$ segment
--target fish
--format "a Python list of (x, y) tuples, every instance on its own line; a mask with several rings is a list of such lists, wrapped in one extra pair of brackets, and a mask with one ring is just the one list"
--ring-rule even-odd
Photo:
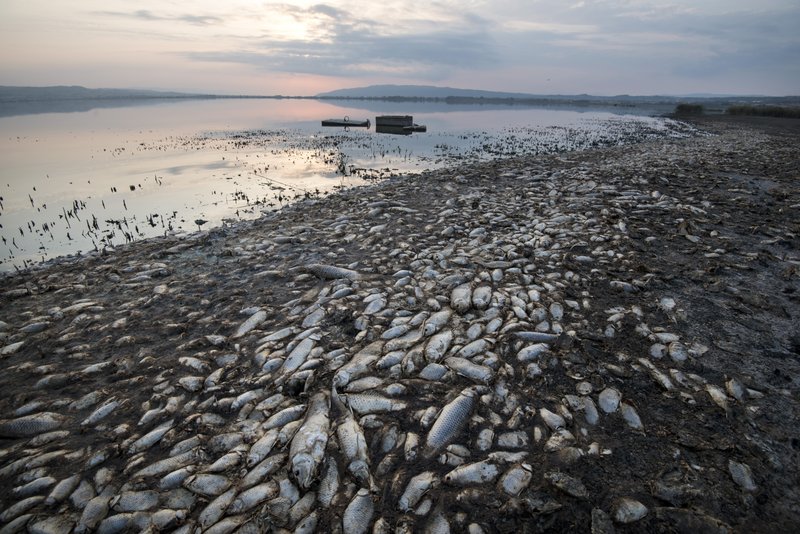
[(457, 397), (445, 405), (431, 427), (426, 439), (426, 450), (424, 455), (429, 458), (433, 456), (452, 441), (461, 431), (468, 421), (470, 415), (475, 406), (478, 389), (471, 387), (461, 391)]
[(238, 327), (235, 333), (231, 337), (231, 339), (238, 339), (244, 336), (254, 329), (267, 319), (267, 312), (263, 310), (259, 310), (254, 313)]
[(27, 415), (13, 419), (0, 421), (0, 437), (5, 438), (18, 438), (31, 437), (35, 436), (58, 429), (68, 421), (68, 418), (64, 415), (52, 412), (41, 412), (33, 414)]
[(289, 451), (291, 466), (291, 472), (302, 488), (307, 489), (311, 484), (325, 455), (325, 448), (327, 444), (329, 425), (329, 398), (327, 393), (323, 391), (316, 394), (310, 399), (306, 418), (292, 439)]
[(344, 534), (367, 534), (375, 510), (373, 501), (369, 490), (361, 487), (345, 509), (342, 515), (342, 528)]
[(422, 497), (431, 489), (437, 486), (440, 480), (438, 476), (433, 471), (426, 471), (415, 476), (410, 479), (405, 489), (398, 502), (398, 507), (400, 511), (407, 512), (413, 510)]
[(362, 278), (362, 275), (356, 271), (349, 269), (331, 265), (315, 264), (311, 264), (304, 267), (306, 271), (322, 279), (339, 279), (358, 280)]
[(443, 479), (445, 483), (452, 485), (472, 485), (481, 484), (494, 481), (500, 474), (499, 468), (495, 464), (488, 461), (480, 461), (473, 463), (459, 466), (446, 474)]
[(349, 411), (345, 411), (341, 421), (337, 423), (336, 432), (340, 449), (347, 462), (347, 469), (362, 486), (371, 486), (371, 477), (369, 467), (368, 451), (365, 437), (363, 431), (358, 423)]

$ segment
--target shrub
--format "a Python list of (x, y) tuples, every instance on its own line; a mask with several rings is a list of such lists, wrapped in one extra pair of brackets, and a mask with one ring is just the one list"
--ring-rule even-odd
[(681, 103), (676, 106), (674, 113), (676, 115), (701, 115), (704, 113), (704, 109), (702, 105), (698, 104)]
[(730, 115), (768, 116), (773, 117), (800, 118), (800, 108), (792, 107), (771, 106), (767, 105), (762, 106), (744, 105), (735, 105), (727, 108), (726, 113)]

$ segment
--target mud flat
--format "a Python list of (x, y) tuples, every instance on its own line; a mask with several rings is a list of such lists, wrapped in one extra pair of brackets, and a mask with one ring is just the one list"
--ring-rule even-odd
[(183, 238), (151, 239), (85, 258), (65, 260), (4, 278), (0, 303), (0, 521), (4, 532), (238, 531), (318, 532), (713, 532), (788, 531), (800, 525), (798, 402), (800, 387), (800, 164), (795, 126), (706, 120), (707, 136), (472, 165), (385, 182), (292, 206), (265, 218)]

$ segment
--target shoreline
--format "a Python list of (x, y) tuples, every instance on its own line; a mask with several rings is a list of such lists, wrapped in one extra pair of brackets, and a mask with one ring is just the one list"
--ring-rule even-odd
[[(282, 409), (331, 395), (334, 382), (342, 392), (363, 377), (365, 391), (395, 400), (396, 412), (355, 414), (366, 438), (368, 467), (376, 485), (371, 520), (418, 529), (443, 520), (459, 532), (474, 522), (490, 533), (509, 529), (601, 531), (704, 531), (790, 529), (800, 524), (796, 422), (800, 407), (800, 191), (800, 126), (783, 120), (699, 118), (691, 121), (716, 135), (473, 164), (389, 180), (294, 204), (266, 217), (180, 238), (155, 238), (129, 244), (106, 256), (82, 257), (6, 276), (0, 298), (0, 389), (0, 470), (7, 482), (0, 492), (0, 511), (16, 505), (25, 464), (38, 461), (56, 481), (78, 473), (96, 496), (156, 490), (159, 502), (145, 511), (185, 509), (178, 524), (196, 525), (210, 497), (187, 482), (173, 490), (158, 488), (159, 479), (135, 474), (174, 455), (176, 445), (200, 436), (191, 464), (198, 473), (238, 446), (246, 452), (265, 434), (264, 421)], [(430, 439), (432, 417), (465, 388), (481, 387), (467, 423), (451, 437), (444, 457), (409, 457), (408, 443)], [(331, 407), (330, 432), (317, 476), (323, 480), (328, 457), (338, 462), (340, 482), (333, 501), (313, 512), (317, 531), (330, 531), (357, 495), (346, 484), (364, 485), (349, 471), (334, 429), (340, 424)], [(78, 523), (82, 510), (66, 498), (58, 509), (37, 502), (7, 521)], [(228, 515), (243, 525), (264, 517), (289, 531), (313, 514), (287, 514), (265, 497), (259, 507)], [(418, 501), (429, 510), (401, 514), (397, 502), (412, 478), (427, 471), (440, 480)], [(42, 432), (9, 430), (18, 418), (45, 412), (58, 413), (58, 440), (47, 441)], [(418, 323), (443, 309), (452, 311), (443, 328), (451, 337), (438, 357)], [(455, 465), (486, 461), (497, 471), (489, 483), (462, 485), (452, 482)], [(320, 498), (323, 481), (301, 484), (286, 461), (269, 479), (293, 481), (299, 501)], [(131, 444), (164, 421), (172, 421), (157, 445), (132, 452)], [(303, 339), (313, 340), (303, 368), (285, 369)], [(369, 362), (359, 376), (344, 380), (340, 370), (360, 359)], [(533, 338), (548, 340), (537, 358), (520, 356)], [(232, 488), (243, 484), (238, 467), (221, 472)], [(118, 402), (101, 421), (86, 423), (98, 407)], [(517, 494), (505, 484), (515, 476), (528, 481)], [(336, 266), (342, 279), (334, 279), (312, 265)], [(376, 363), (399, 352), (396, 365)], [(41, 456), (63, 450), (49, 462)], [(93, 402), (77, 402), (96, 391)], [(391, 338), (394, 326), (407, 332)], [(276, 406), (262, 404), (279, 394)]]

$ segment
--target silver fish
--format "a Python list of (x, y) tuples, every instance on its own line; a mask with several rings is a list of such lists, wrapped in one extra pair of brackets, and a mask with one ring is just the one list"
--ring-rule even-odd
[(498, 467), (494, 464), (487, 461), (481, 461), (475, 463), (462, 465), (447, 473), (444, 478), (445, 482), (452, 485), (472, 485), (485, 483), (494, 481), (500, 473)]
[(338, 267), (330, 265), (310, 264), (305, 267), (306, 271), (320, 278), (327, 279), (341, 279), (358, 280), (363, 277), (357, 272), (350, 269)]
[(202, 529), (206, 529), (220, 521), (224, 515), (226, 510), (233, 502), (237, 494), (237, 488), (232, 488), (219, 495), (208, 504), (200, 513), (198, 517), (198, 521), (199, 525)]
[(293, 421), (300, 419), (306, 412), (306, 405), (302, 404), (286, 408), (276, 413), (272, 416), (263, 424), (263, 429), (268, 430), (275, 428), (280, 428)]
[(183, 486), (193, 492), (205, 496), (217, 496), (229, 489), (232, 483), (225, 475), (202, 473), (191, 476), (184, 481)]
[(456, 287), (451, 291), (450, 302), (451, 308), (457, 312), (462, 314), (469, 310), (472, 304), (472, 289), (470, 283), (465, 283)]
[(257, 485), (242, 492), (238, 495), (228, 508), (226, 513), (236, 514), (248, 512), (256, 506), (267, 500), (271, 499), (277, 496), (279, 492), (279, 488), (277, 483), (273, 481), (268, 482)]
[(267, 457), (274, 447), (277, 441), (279, 431), (276, 427), (269, 430), (251, 446), (248, 452), (246, 464), (249, 468), (257, 464)]
[(480, 383), (487, 384), (491, 381), (494, 376), (494, 372), (491, 368), (481, 365), (476, 364), (466, 358), (456, 357), (449, 357), (444, 360), (445, 365), (460, 375)]
[(235, 333), (233, 334), (232, 339), (237, 339), (242, 337), (261, 324), (267, 317), (267, 312), (263, 310), (259, 310), (253, 314), (239, 326)]
[(404, 512), (411, 511), (417, 504), (422, 497), (432, 488), (438, 485), (439, 481), (439, 477), (432, 471), (427, 471), (415, 476), (410, 479), (405, 489), (398, 502), (398, 508)]
[(450, 329), (445, 329), (433, 335), (428, 342), (425, 349), (425, 353), (426, 357), (429, 362), (439, 362), (449, 349), (454, 337), (453, 331)]
[(325, 470), (320, 481), (317, 493), (317, 498), (319, 503), (322, 508), (328, 508), (333, 500), (339, 489), (339, 478), (338, 467), (334, 458), (329, 456), (326, 462)]
[(344, 511), (342, 518), (342, 525), (344, 534), (367, 534), (374, 512), (374, 504), (369, 490), (361, 487)]
[(302, 488), (308, 488), (315, 477), (318, 468), (325, 454), (325, 448), (327, 444), (329, 424), (329, 400), (326, 392), (319, 392), (310, 399), (308, 412), (304, 421), (292, 440), (290, 447), (291, 472)]
[(347, 403), (353, 410), (361, 415), (399, 411), (403, 410), (408, 406), (405, 402), (394, 399), (388, 398), (373, 394), (365, 393), (363, 394), (348, 394), (345, 396)]
[(465, 389), (453, 400), (444, 407), (429, 431), (426, 441), (426, 449), (425, 456), (430, 458), (447, 445), (459, 434), (466, 423), (475, 405), (478, 392), (473, 386)]
[(363, 486), (370, 486), (371, 479), (369, 468), (367, 444), (362, 430), (352, 415), (348, 412), (345, 413), (344, 420), (337, 425), (336, 432), (342, 453), (347, 461), (347, 468), (358, 482)]
[(173, 418), (160, 425), (152, 431), (133, 442), (128, 449), (128, 454), (132, 455), (148, 449), (157, 443), (173, 426), (175, 421)]
[(20, 417), (15, 419), (0, 421), (0, 437), (7, 438), (13, 438), (30, 437), (58, 429), (69, 419), (61, 414), (50, 412), (41, 412)]
[(452, 315), (452, 310), (448, 309), (444, 309), (433, 314), (425, 320), (423, 328), (423, 335), (428, 336), (432, 335), (440, 330), (449, 322)]
[(283, 453), (277, 453), (266, 458), (256, 465), (244, 475), (240, 482), (240, 489), (246, 489), (262, 482), (268, 476), (279, 470), (283, 465), (287, 458), (287, 454)]

